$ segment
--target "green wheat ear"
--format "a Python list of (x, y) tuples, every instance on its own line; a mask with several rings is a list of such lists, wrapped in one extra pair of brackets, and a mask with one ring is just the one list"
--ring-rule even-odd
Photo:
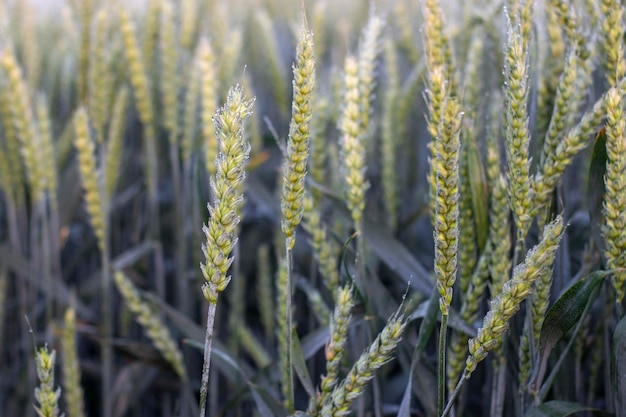
[(293, 87), (292, 115), (283, 170), (281, 209), (282, 209), (282, 229), (287, 239), (288, 248), (292, 249), (295, 243), (295, 229), (299, 224), (302, 218), (303, 212), (304, 186), (309, 152), (310, 124), (313, 104), (312, 100), (315, 83), (315, 64), (313, 44), (313, 34), (304, 26), (301, 31), (300, 39), (297, 49), (297, 54), (293, 69), (294, 76)]
[(153, 308), (142, 299), (138, 291), (133, 284), (122, 272), (115, 271), (115, 283), (118, 289), (124, 298), (125, 304), (135, 316), (137, 321), (142, 325), (155, 346), (176, 372), (182, 381), (187, 381), (187, 375), (182, 354), (177, 344), (172, 337), (168, 329)]
[[(626, 146), (625, 127), (626, 123), (623, 110), (623, 99), (617, 89), (611, 88), (608, 93), (606, 103), (607, 111), (606, 134), (606, 146), (607, 156), (605, 180), (605, 196), (603, 204), (603, 211), (605, 219), (603, 230), (606, 243), (605, 255), (607, 259), (607, 268), (613, 269), (626, 267), (626, 238), (623, 233), (626, 228)], [(626, 280), (626, 272), (621, 271), (614, 274), (613, 278), (618, 304), (624, 299)]]
[(490, 309), (485, 317), (476, 337), (469, 340), (469, 355), (466, 361), (466, 366), (463, 377), (468, 380), (479, 363), (500, 343), (503, 333), (507, 330), (509, 321), (520, 308), (521, 304), (531, 292), (533, 282), (548, 268), (552, 265), (557, 250), (565, 228), (562, 217), (558, 216), (554, 221), (546, 226), (543, 231), (543, 237), (539, 244), (529, 251), (524, 262), (515, 268), (513, 278), (506, 283), (501, 292), (491, 302)]
[(219, 294), (227, 288), (231, 278), (227, 273), (233, 261), (231, 253), (237, 241), (236, 234), (243, 202), (243, 183), (245, 176), (244, 166), (250, 151), (250, 146), (244, 135), (245, 120), (250, 113), (253, 102), (246, 99), (240, 86), (235, 86), (229, 92), (226, 103), (216, 114), (214, 118), (215, 128), (218, 139), (218, 155), (216, 159), (216, 173), (212, 179), (213, 202), (207, 205), (210, 215), (208, 223), (202, 228), (207, 240), (202, 247), (206, 262), (201, 264), (201, 271), (206, 281), (202, 288), (203, 295), (209, 303), (202, 375), (200, 393), (200, 404), (201, 416), (205, 415), (209, 381), (210, 361), (217, 303)]
[(36, 351), (36, 366), (37, 374), (40, 384), (34, 391), (35, 400), (38, 405), (35, 405), (35, 409), (40, 417), (57, 417), (61, 415), (58, 405), (58, 400), (61, 394), (61, 388), (54, 389), (54, 370), (56, 358), (56, 353), (53, 349), (51, 353), (46, 346)]
[(20, 143), (20, 148), (26, 169), (29, 188), (35, 202), (41, 201), (46, 187), (46, 183), (40, 151), (40, 140), (35, 130), (33, 113), (29, 101), (30, 93), (21, 69), (12, 53), (6, 50), (0, 55), (0, 64), (6, 75), (8, 82), (8, 100), (12, 121)]
[(435, 157), (433, 161), (435, 177), (435, 229), (434, 233), (435, 247), (435, 272), (437, 279), (437, 287), (441, 296), (440, 303), (440, 308), (443, 315), (448, 315), (452, 298), (453, 286), (456, 279), (459, 235), (459, 167), (461, 114), (457, 100), (450, 97), (444, 105), (443, 114), (434, 145)]
[(349, 415), (352, 402), (364, 392), (366, 386), (374, 375), (374, 371), (390, 361), (394, 351), (401, 339), (406, 323), (403, 317), (396, 313), (388, 321), (386, 325), (380, 333), (370, 345), (366, 351), (362, 353), (345, 378), (339, 385), (335, 387), (322, 408), (321, 415), (326, 416), (337, 417)]
[(81, 375), (76, 343), (76, 311), (71, 307), (66, 310), (64, 317), (64, 327), (62, 338), (62, 364), (64, 383), (64, 394), (67, 410), (67, 417), (82, 417), (85, 415), (84, 410), (84, 404), (83, 391), (80, 383)]
[(208, 207), (210, 214), (209, 222), (203, 229), (207, 240), (203, 248), (206, 261), (202, 266), (202, 272), (206, 282), (203, 287), (204, 296), (211, 303), (216, 303), (218, 294), (224, 290), (230, 281), (227, 272), (233, 260), (230, 254), (236, 243), (235, 233), (239, 220), (240, 207), (243, 202), (242, 189), (241, 185), (245, 177), (244, 165), (249, 155), (249, 145), (244, 137), (244, 120), (250, 113), (252, 102), (244, 98), (242, 88), (238, 86), (230, 90), (226, 105), (218, 111), (214, 120), (218, 138), (219, 152), (216, 158), (216, 173), (211, 184), (214, 200)]
[(344, 354), (348, 336), (348, 326), (352, 317), (352, 309), (354, 305), (353, 290), (349, 285), (337, 291), (335, 308), (330, 326), (331, 336), (325, 350), (326, 362), (326, 375), (322, 377), (320, 385), (321, 391), (316, 397), (311, 398), (308, 410), (310, 414), (315, 415), (320, 412), (322, 406), (329, 401), (333, 390), (339, 382), (339, 374), (341, 362), (345, 358)]
[(217, 83), (216, 70), (216, 62), (214, 50), (208, 38), (202, 37), (199, 42), (198, 47), (199, 67), (201, 83), (201, 113), (203, 144), (205, 151), (205, 161), (207, 172), (211, 175), (215, 175), (216, 170), (215, 161), (218, 151), (218, 146), (217, 139), (213, 122), (213, 116), (217, 107), (217, 92), (219, 87)]
[(532, 188), (530, 184), (530, 162), (529, 155), (530, 133), (528, 126), (529, 121), (527, 109), (528, 81), (527, 68), (528, 52), (526, 48), (527, 43), (520, 26), (509, 23), (507, 48), (505, 55), (505, 72), (506, 82), (505, 93), (506, 115), (505, 134), (506, 152), (509, 169), (509, 198), (518, 232), (518, 241), (523, 241), (530, 227), (531, 215)]
[(102, 195), (96, 160), (94, 140), (91, 137), (89, 127), (89, 120), (85, 108), (82, 107), (77, 110), (74, 121), (75, 137), (74, 144), (77, 151), (79, 170), (85, 195), (86, 207), (89, 214), (92, 227), (97, 238), (99, 249), (103, 252), (105, 251), (107, 232), (107, 225), (105, 200)]
[(342, 166), (343, 176), (346, 186), (347, 201), (355, 227), (360, 233), (360, 226), (363, 212), (365, 208), (365, 194), (369, 186), (365, 178), (366, 160), (366, 152), (360, 127), (360, 100), (358, 78), (358, 63), (355, 58), (348, 56), (345, 61), (344, 69), (345, 73), (344, 84), (343, 109), (339, 126), (341, 133), (340, 143), (343, 162)]

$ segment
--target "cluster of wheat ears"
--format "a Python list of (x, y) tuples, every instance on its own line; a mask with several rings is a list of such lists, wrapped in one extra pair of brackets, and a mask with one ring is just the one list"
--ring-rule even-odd
[(601, 410), (626, 417), (626, 154), (624, 5), (618, 0), (356, 1), (304, 0), (156, 0), (127, 4), (118, 0), (63, 0), (43, 8), (29, 0), (0, 0), (0, 302), (0, 409), (11, 415), (68, 416), (176, 415), (341, 416), (560, 416)]

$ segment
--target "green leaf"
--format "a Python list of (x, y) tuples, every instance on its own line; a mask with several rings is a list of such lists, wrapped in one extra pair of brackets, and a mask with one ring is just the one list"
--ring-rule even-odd
[(482, 160), (479, 153), (478, 147), (474, 143), (466, 147), (466, 162), (468, 165), (468, 172), (472, 207), (476, 229), (476, 234), (479, 251), (483, 252), (488, 237), (489, 227), (489, 219), (488, 206), (489, 196), (486, 176)]
[(411, 401), (412, 389), (413, 371), (412, 369), (409, 375), (407, 384), (398, 412), (397, 417), (410, 417), (410, 411)]
[(601, 410), (575, 403), (563, 401), (550, 401), (540, 405), (526, 413), (524, 417), (563, 417), (582, 412), (591, 412), (595, 414), (607, 415), (607, 416), (612, 414), (602, 410)]
[(412, 362), (418, 362), (421, 358), (421, 356), (425, 350), (435, 328), (439, 314), (439, 293), (435, 287), (427, 303), (426, 311), (418, 332), (417, 341)]
[[(311, 332), (302, 338), (301, 342), (303, 357), (306, 361), (310, 359), (330, 341), (330, 327), (327, 325)], [(350, 320), (349, 328), (361, 325), (364, 321), (363, 315), (353, 315), (351, 322)]]
[(381, 225), (370, 221), (365, 221), (363, 233), (369, 248), (393, 271), (406, 283), (413, 289), (429, 297), (434, 284), (430, 277), (430, 275), (418, 260), (414, 258), (408, 249), (400, 242), (391, 236), (389, 232)]
[(439, 295), (438, 290), (434, 287), (430, 298), (424, 303), (425, 307), (422, 321), (418, 332), (417, 341), (412, 358), (408, 381), (398, 413), (397, 417), (410, 417), (411, 396), (413, 388), (412, 384), (415, 372), (423, 354), (435, 328), (439, 311)]
[(616, 417), (622, 417), (626, 416), (626, 317), (623, 317), (619, 322), (616, 327), (613, 337), (611, 355), (611, 382), (615, 401)]
[(307, 393), (313, 398), (316, 394), (315, 389), (310, 376), (308, 370), (301, 346), (299, 337), (295, 329), (293, 329), (292, 334), (292, 361), (294, 369)]
[(117, 372), (116, 380), (113, 386), (112, 392), (110, 394), (114, 409), (114, 416), (120, 416), (126, 415), (127, 411), (142, 400), (145, 396), (146, 391), (154, 381), (158, 374), (158, 367), (140, 362), (135, 362), (124, 366)]
[(253, 399), (257, 407), (257, 410), (262, 417), (287, 417), (289, 414), (275, 398), (259, 386), (251, 383), (248, 383)]
[(117, 270), (121, 270), (130, 266), (136, 263), (140, 259), (148, 255), (154, 251), (158, 245), (153, 241), (145, 241), (129, 249), (115, 257), (111, 262), (113, 269)]
[(604, 177), (606, 173), (607, 152), (606, 149), (606, 132), (603, 127), (596, 136), (589, 169), (587, 197), (589, 208), (592, 237), (601, 254), (604, 248), (604, 240), (602, 236), (601, 227), (603, 223), (603, 204), (605, 189)]
[(556, 343), (576, 325), (581, 319), (583, 314), (588, 308), (588, 304), (594, 301), (598, 289), (605, 277), (611, 273), (610, 271), (595, 271), (577, 282), (564, 292), (548, 311), (545, 318), (541, 331), (538, 352), (538, 361), (539, 365), (532, 379), (530, 386), (530, 392), (536, 392), (542, 380), (545, 373), (549, 356)]
[(307, 360), (313, 357), (319, 350), (323, 348), (330, 339), (330, 329), (328, 325), (315, 330), (309, 333), (302, 339), (301, 346), (302, 347), (303, 357)]
[[(451, 308), (448, 320), (448, 327), (472, 337), (476, 337), (476, 329), (464, 321), (459, 313), (455, 309)], [(411, 313), (406, 317), (409, 322), (417, 319), (426, 317), (429, 313), (429, 301), (427, 300), (421, 304)], [(437, 322), (439, 317), (437, 314), (434, 318)], [(434, 291), (438, 294), (436, 287)]]
[(590, 297), (602, 282), (606, 276), (610, 274), (610, 271), (596, 271), (577, 282), (564, 292), (548, 311), (545, 318), (541, 331), (540, 338), (540, 355), (548, 354), (559, 340), (577, 323), (581, 316)]

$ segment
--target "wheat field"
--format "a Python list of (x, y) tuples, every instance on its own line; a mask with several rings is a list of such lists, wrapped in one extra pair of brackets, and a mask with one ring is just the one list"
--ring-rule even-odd
[(625, 109), (626, 81), (624, 4), (617, 0), (360, 0), (142, 0), (0, 0), (0, 339), (0, 416), (163, 416), (360, 416), (511, 416), (626, 415), (626, 124)]

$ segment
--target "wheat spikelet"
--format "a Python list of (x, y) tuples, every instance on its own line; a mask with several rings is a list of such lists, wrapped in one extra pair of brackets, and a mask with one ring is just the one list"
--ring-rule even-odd
[(309, 402), (308, 413), (317, 416), (325, 402), (329, 399), (333, 389), (337, 384), (341, 362), (344, 358), (344, 350), (348, 336), (348, 328), (352, 315), (352, 309), (354, 305), (353, 294), (353, 289), (349, 286), (345, 286), (338, 291), (335, 299), (336, 301), (332, 319), (330, 326), (331, 330), (331, 336), (325, 350), (326, 362), (326, 375), (322, 377), (321, 384), (321, 390), (316, 397), (312, 397)]
[(322, 408), (321, 415), (325, 416), (336, 417), (348, 415), (350, 412), (350, 406), (354, 399), (362, 394), (367, 384), (374, 377), (374, 371), (390, 361), (392, 354), (400, 340), (406, 324), (403, 318), (396, 314), (390, 318), (381, 332), (370, 345), (368, 349), (362, 354), (341, 383), (334, 388), (327, 401)]
[(122, 295), (124, 299), (125, 304), (134, 315), (138, 323), (142, 325), (155, 346), (183, 381), (187, 381), (187, 374), (184, 366), (183, 357), (181, 352), (166, 326), (159, 317), (159, 316), (141, 297), (138, 291), (132, 283), (122, 272), (116, 271), (114, 277), (116, 286)]
[(443, 315), (448, 315), (452, 296), (452, 288), (456, 278), (459, 231), (458, 227), (459, 215), (459, 162), (461, 115), (457, 100), (450, 98), (444, 105), (444, 112), (436, 141), (434, 145), (435, 150), (434, 169), (436, 175), (435, 224), (434, 236), (435, 244), (435, 272), (437, 280), (437, 287), (441, 296), (440, 303), (440, 308)]
[(312, 20), (312, 33), (314, 33), (316, 39), (314, 47), (314, 56), (316, 56), (318, 60), (322, 59), (327, 49), (328, 36), (327, 35), (328, 9), (328, 4), (326, 0), (317, 1), (313, 6), (311, 22)]
[[(437, 0), (425, 0), (422, 4), (422, 12), (424, 16), (425, 50), (426, 59), (430, 72), (440, 67), (443, 68), (443, 78), (449, 82), (448, 91), (454, 92), (456, 83), (455, 80), (455, 70), (453, 66), (451, 44), (444, 28), (442, 13)], [(438, 124), (435, 119), (434, 134), (431, 127), (431, 136), (435, 136)], [(435, 112), (431, 112), (431, 117), (437, 117), (439, 113)], [(432, 88), (432, 82), (429, 82), (429, 88)]]
[(34, 201), (40, 201), (46, 188), (45, 177), (43, 170), (43, 165), (41, 162), (40, 141), (35, 133), (35, 129), (33, 123), (33, 114), (28, 98), (30, 96), (20, 68), (17, 63), (14, 56), (6, 49), (0, 57), (0, 65), (5, 72), (8, 80), (8, 94), (7, 98), (10, 105), (11, 115), (20, 143), (21, 152), (26, 169), (27, 177), (30, 190)]
[(601, 46), (604, 57), (603, 63), (605, 71), (605, 76), (610, 86), (613, 85), (626, 74), (626, 63), (624, 60), (624, 41), (621, 28), (622, 24), (623, 6), (619, 0), (602, 0), (599, 3), (603, 18), (601, 21), (601, 31), (602, 39)]
[(107, 8), (101, 8), (96, 15), (95, 20), (95, 31), (92, 39), (91, 52), (92, 59), (89, 68), (89, 91), (88, 96), (89, 114), (94, 126), (96, 133), (96, 139), (98, 143), (103, 143), (105, 139), (105, 133), (106, 125), (110, 115), (111, 93), (113, 82), (110, 63), (111, 55), (108, 45), (108, 39), (110, 23), (110, 15)]
[(384, 196), (383, 200), (386, 211), (387, 224), (394, 230), (396, 228), (398, 219), (398, 178), (396, 170), (397, 132), (397, 119), (396, 114), (397, 104), (397, 100), (399, 93), (399, 74), (397, 53), (394, 42), (389, 38), (386, 38), (384, 45), (385, 60), (387, 77), (388, 81), (385, 94), (383, 107), (381, 141), (382, 179), (382, 183)]
[(505, 74), (506, 78), (505, 97), (506, 112), (505, 117), (506, 154), (509, 167), (509, 197), (518, 232), (518, 240), (523, 240), (526, 236), (531, 220), (531, 213), (532, 189), (529, 179), (530, 164), (529, 153), (530, 134), (528, 126), (527, 99), (528, 90), (527, 61), (528, 54), (525, 46), (527, 42), (520, 30), (518, 24), (509, 26), (508, 40), (505, 58)]
[(346, 57), (344, 69), (345, 73), (343, 107), (340, 124), (341, 137), (340, 142), (343, 166), (342, 172), (346, 187), (347, 201), (355, 227), (359, 232), (363, 212), (365, 207), (365, 194), (369, 186), (365, 178), (365, 162), (366, 156), (365, 147), (362, 141), (362, 133), (360, 129), (360, 119), (361, 115), (359, 106), (358, 63), (354, 57)]
[(359, 43), (358, 68), (358, 78), (360, 109), (361, 114), (360, 121), (360, 129), (363, 134), (368, 134), (370, 127), (370, 121), (372, 110), (372, 103), (373, 95), (376, 84), (376, 61), (380, 52), (381, 46), (380, 38), (384, 27), (384, 20), (372, 11)]
[(499, 343), (503, 334), (508, 327), (508, 321), (519, 309), (522, 302), (530, 294), (534, 280), (541, 274), (543, 270), (551, 265), (565, 228), (561, 217), (559, 216), (551, 223), (546, 226), (543, 231), (543, 237), (539, 244), (529, 251), (524, 262), (515, 268), (513, 278), (506, 283), (500, 293), (491, 301), (490, 310), (484, 318), (483, 324), (479, 330), (477, 336), (469, 340), (469, 352), (463, 377), (468, 380), (476, 367)]
[(91, 0), (81, 1), (77, 11), (80, 23), (80, 47), (78, 61), (78, 71), (79, 75), (78, 82), (78, 95), (79, 99), (82, 103), (86, 102), (88, 95), (88, 77), (90, 61), (90, 45), (91, 23), (93, 5)]
[(539, 78), (538, 83), (537, 122), (537, 131), (539, 135), (543, 135), (547, 130), (550, 122), (556, 91), (563, 69), (565, 50), (565, 43), (563, 35), (562, 26), (559, 19), (560, 13), (560, 9), (558, 3), (563, 3), (559, 0), (551, 0), (546, 3), (545, 11), (546, 15), (546, 29), (548, 42), (545, 45), (547, 50), (543, 56), (540, 64), (543, 68), (543, 72), (548, 74)]
[(149, 72), (154, 66), (154, 54), (157, 37), (159, 30), (162, 0), (148, 0), (147, 11), (146, 11), (143, 35), (142, 55), (145, 67)]
[[(493, 251), (492, 247), (495, 243), (488, 241), (485, 250), (478, 260), (476, 268), (470, 279), (464, 296), (460, 314), (463, 320), (467, 323), (473, 323), (478, 317), (478, 311), (483, 299), (488, 282), (489, 270), (489, 265)], [(448, 389), (451, 393), (454, 389), (455, 383), (463, 370), (464, 362), (466, 355), (466, 348), (469, 338), (466, 334), (456, 333), (448, 346), (449, 352), (446, 365)]]
[(164, 114), (163, 119), (163, 125), (169, 133), (168, 138), (171, 145), (177, 143), (177, 137), (179, 129), (179, 114), (178, 97), (179, 87), (178, 64), (178, 47), (176, 33), (176, 24), (173, 7), (171, 2), (167, 0), (163, 0), (161, 6), (159, 42), (160, 58), (161, 63), (160, 70), (160, 85), (162, 106)]
[(543, 162), (547, 155), (553, 154), (567, 125), (569, 114), (571, 110), (571, 102), (574, 95), (577, 83), (579, 65), (578, 50), (573, 47), (568, 54), (565, 68), (562, 74), (558, 85), (554, 102), (554, 108), (548, 129), (545, 136), (543, 146), (541, 161)]
[[(558, 144), (553, 154), (546, 155), (544, 162), (540, 164), (538, 171), (534, 176), (533, 182), (534, 188), (534, 214), (540, 213), (547, 207), (552, 192), (560, 180), (565, 170), (571, 163), (576, 154), (587, 146), (586, 139), (594, 133), (596, 127), (600, 122), (606, 113), (606, 108), (605, 104), (608, 93), (606, 93), (597, 100), (591, 109), (584, 113), (580, 120), (565, 136)], [(626, 78), (622, 78), (618, 83), (616, 87), (617, 91), (623, 93), (626, 89)]]
[(214, 120), (219, 144), (219, 153), (216, 159), (216, 174), (212, 180), (211, 185), (213, 192), (214, 200), (208, 207), (211, 216), (207, 225), (203, 227), (206, 239), (203, 249), (206, 261), (202, 265), (201, 269), (206, 282), (203, 287), (204, 296), (212, 304), (216, 303), (218, 293), (224, 290), (230, 281), (227, 272), (233, 260), (230, 254), (236, 243), (235, 233), (239, 220), (239, 212), (243, 199), (241, 185), (245, 177), (244, 164), (249, 155), (249, 146), (244, 137), (244, 120), (250, 112), (252, 102), (245, 99), (241, 88), (238, 86), (231, 89), (225, 106), (218, 111)]
[(23, 184), (24, 170), (20, 156), (20, 148), (18, 134), (12, 117), (11, 94), (7, 88), (0, 89), (0, 117), (2, 121), (4, 136), (4, 150), (2, 151), (4, 159), (3, 168), (4, 176), (3, 174), (4, 181), (12, 186), (6, 186), (5, 191), (8, 195), (12, 195), (13, 200), (19, 204), (23, 198)]
[(212, 119), (217, 107), (217, 93), (218, 89), (215, 65), (215, 57), (212, 45), (208, 39), (203, 37), (198, 45), (199, 67), (201, 83), (201, 97), (202, 109), (201, 113), (203, 140), (203, 147), (205, 150), (205, 162), (207, 170), (210, 175), (214, 175), (216, 171), (215, 163), (215, 159), (217, 155), (218, 145)]
[(200, 101), (201, 93), (200, 83), (201, 81), (200, 60), (199, 49), (198, 49), (190, 66), (186, 88), (184, 104), (183, 127), (183, 131), (181, 141), (181, 147), (182, 159), (185, 163), (189, 162), (197, 146), (196, 133), (198, 126), (198, 106)]
[(35, 410), (40, 417), (57, 417), (61, 415), (58, 405), (58, 400), (61, 394), (60, 388), (54, 389), (54, 369), (56, 358), (56, 351), (49, 352), (46, 346), (36, 351), (36, 355), (35, 359), (38, 378), (40, 382), (40, 386), (35, 388), (34, 393), (35, 400), (38, 405), (35, 405)]
[(94, 143), (89, 132), (89, 120), (85, 109), (82, 107), (77, 110), (74, 120), (75, 136), (74, 145), (77, 151), (79, 166), (79, 170), (85, 195), (86, 207), (89, 214), (92, 227), (97, 238), (99, 248), (103, 253), (106, 247), (107, 231), (107, 225), (105, 200), (101, 194), (101, 189), (99, 181), (96, 160)]
[(124, 132), (126, 117), (126, 111), (128, 100), (128, 87), (122, 86), (118, 91), (114, 102), (108, 135), (105, 164), (104, 193), (106, 199), (110, 201), (113, 196), (114, 192), (119, 180), (121, 165), (123, 158)]
[(281, 226), (287, 240), (287, 247), (290, 251), (295, 244), (295, 229), (299, 224), (302, 218), (304, 191), (304, 186), (309, 150), (310, 124), (312, 113), (312, 100), (315, 83), (315, 59), (313, 55), (313, 35), (304, 25), (301, 30), (300, 40), (298, 44), (296, 60), (293, 69), (294, 74), (293, 87), (292, 116), (287, 144), (287, 151), (283, 165), (281, 205), (282, 215)]
[(37, 128), (40, 138), (42, 171), (44, 176), (45, 186), (47, 192), (52, 206), (56, 206), (57, 204), (58, 179), (56, 161), (56, 154), (52, 137), (52, 128), (47, 104), (47, 100), (45, 96), (39, 95), (36, 102)]
[[(233, 81), (234, 74), (236, 74), (239, 66), (239, 61), (243, 43), (243, 35), (241, 27), (235, 27), (228, 31), (226, 37), (228, 41), (221, 45), (218, 62), (218, 84), (222, 90), (225, 90)], [(226, 92), (224, 91), (220, 91), (220, 95)], [(218, 43), (214, 43), (215, 46), (219, 45)]]
[(80, 367), (76, 343), (76, 314), (74, 308), (70, 307), (66, 311), (64, 317), (64, 326), (62, 338), (62, 366), (64, 382), (64, 395), (67, 408), (67, 417), (84, 417), (84, 408), (83, 390), (80, 384), (81, 376)]
[(127, 11), (121, 9), (120, 16), (120, 30), (123, 36), (125, 55), (128, 62), (130, 78), (141, 120), (144, 126), (145, 134), (148, 143), (153, 143), (155, 134), (154, 127), (154, 112), (152, 104), (149, 81), (147, 76), (146, 67), (143, 60), (141, 51), (138, 46), (135, 32), (135, 28), (130, 16)]
[[(606, 144), (607, 156), (605, 180), (605, 191), (603, 205), (603, 212), (605, 219), (603, 230), (606, 244), (605, 255), (607, 259), (607, 268), (612, 269), (626, 267), (626, 259), (624, 255), (626, 248), (626, 238), (623, 233), (626, 228), (626, 144), (625, 127), (626, 123), (623, 110), (623, 97), (613, 88), (608, 91), (606, 103), (607, 111), (606, 134)], [(613, 274), (613, 281), (617, 296), (617, 302), (621, 303), (624, 298), (626, 281), (626, 272), (622, 271)]]
[(181, 45), (187, 49), (192, 49), (196, 38), (198, 20), (197, 22), (198, 14), (198, 7), (197, 0), (181, 0), (180, 5), (181, 26), (180, 33)]

